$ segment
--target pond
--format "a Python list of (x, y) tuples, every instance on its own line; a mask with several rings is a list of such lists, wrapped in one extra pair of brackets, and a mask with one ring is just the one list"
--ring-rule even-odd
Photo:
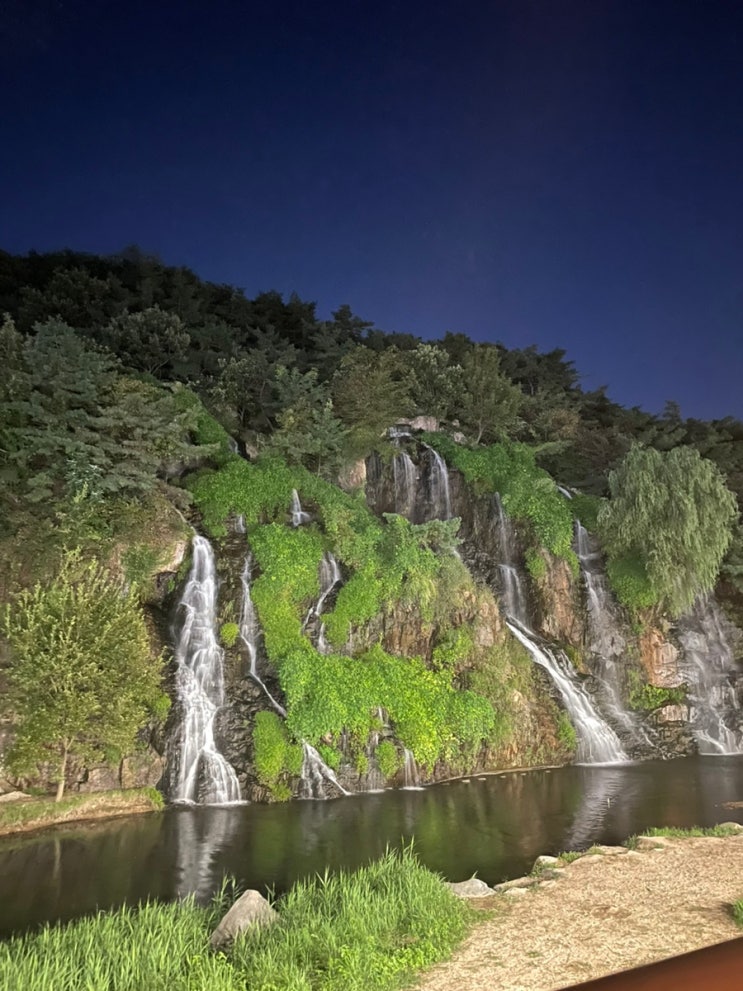
[(593, 843), (615, 844), (653, 825), (703, 826), (725, 821), (743, 822), (743, 808), (726, 808), (725, 803), (743, 802), (743, 757), (700, 757), (612, 766), (577, 766), (475, 777), (420, 789), (366, 794), (324, 802), (309, 801), (272, 805), (173, 808), (160, 815), (138, 816), (0, 841), (0, 934), (27, 929), (48, 920), (64, 920), (125, 903), (134, 904), (146, 898), (169, 900), (191, 894), (206, 902), (229, 874), (242, 886), (282, 892), (297, 879), (327, 869), (354, 868), (413, 838), (420, 861), (454, 881), (476, 874), (490, 884), (530, 871), (536, 855), (589, 847)]

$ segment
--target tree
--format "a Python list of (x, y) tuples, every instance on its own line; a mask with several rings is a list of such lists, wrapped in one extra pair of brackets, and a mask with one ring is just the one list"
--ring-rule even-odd
[(341, 423), (334, 415), (332, 402), (327, 384), (318, 384), (316, 369), (303, 374), (295, 368), (289, 370), (280, 365), (276, 372), (276, 391), (282, 408), (277, 417), (278, 428), (273, 432), (268, 443), (268, 449), (282, 456), (291, 464), (300, 463), (319, 474), (323, 473), (330, 478), (338, 469), (342, 461), (342, 451), (345, 432)]
[(175, 361), (184, 357), (190, 343), (190, 336), (179, 316), (175, 313), (162, 311), (159, 306), (152, 306), (140, 312), (132, 313), (126, 312), (113, 320), (98, 335), (101, 342), (111, 349), (125, 365), (154, 375)]
[(442, 419), (451, 418), (455, 413), (465, 385), (464, 374), (461, 366), (451, 363), (447, 351), (434, 344), (422, 343), (413, 351), (405, 353), (409, 361), (414, 382), (413, 397), (417, 408), (420, 413)]
[(360, 346), (344, 358), (334, 377), (332, 389), (336, 414), (354, 433), (360, 449), (371, 449), (385, 430), (399, 419), (408, 416), (414, 409), (411, 396), (413, 380), (407, 361), (394, 347), (377, 353), (364, 346)]
[(495, 346), (485, 344), (475, 346), (465, 357), (463, 367), (465, 388), (459, 404), (460, 418), (463, 424), (476, 431), (475, 442), (506, 439), (516, 423), (522, 400), (521, 392), (501, 371), (499, 352)]
[(88, 761), (102, 758), (112, 761), (135, 747), (137, 734), (150, 715), (164, 716), (169, 702), (162, 690), (162, 659), (151, 654), (145, 621), (134, 588), (125, 589), (94, 562), (83, 563), (77, 550), (67, 554), (55, 580), (17, 593), (4, 611), (4, 631), (11, 648), (7, 673), (10, 689), (10, 704), (15, 717), (15, 740), (7, 757), (9, 766), (19, 774), (47, 764), (57, 782), (56, 801), (62, 799), (70, 760)]
[(723, 557), (731, 542), (733, 525), (737, 517), (736, 498), (726, 486), (724, 477), (714, 464), (688, 446), (665, 452), (634, 445), (617, 469), (608, 474), (611, 499), (599, 513), (599, 531), (615, 572), (631, 570), (629, 562), (643, 566), (654, 602), (675, 617), (685, 612), (699, 594), (709, 591), (714, 587)]

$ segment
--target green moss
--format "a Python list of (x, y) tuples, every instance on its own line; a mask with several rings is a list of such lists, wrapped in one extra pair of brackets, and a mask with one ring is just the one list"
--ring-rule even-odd
[(525, 561), (527, 570), (532, 578), (536, 581), (540, 581), (547, 576), (548, 568), (547, 562), (538, 549), (532, 548), (527, 548), (525, 555)]
[(572, 752), (576, 751), (577, 745), (577, 735), (574, 727), (567, 713), (565, 710), (561, 711), (558, 719), (557, 730), (558, 739), (565, 749)]
[(629, 673), (629, 703), (632, 708), (639, 711), (652, 711), (667, 705), (683, 704), (686, 699), (686, 691), (685, 687), (666, 688), (653, 686), (644, 682), (639, 673), (633, 669)]
[(658, 601), (657, 595), (653, 589), (642, 561), (639, 555), (632, 556), (628, 555), (623, 557), (609, 559), (607, 567), (607, 573), (611, 586), (619, 601), (629, 609), (634, 610), (650, 608)]
[(281, 719), (273, 712), (264, 711), (256, 714), (253, 730), (254, 764), (257, 776), (277, 800), (286, 800), (291, 796), (286, 780), (286, 775), (299, 773), (302, 761), (302, 751), (300, 746), (291, 742)]
[(380, 772), (387, 781), (394, 776), (402, 767), (402, 759), (400, 754), (394, 744), (389, 740), (383, 740), (377, 746), (375, 752), (375, 758)]
[(239, 635), (240, 629), (238, 624), (234, 622), (224, 622), (220, 629), (220, 640), (225, 647), (230, 648), (234, 646)]

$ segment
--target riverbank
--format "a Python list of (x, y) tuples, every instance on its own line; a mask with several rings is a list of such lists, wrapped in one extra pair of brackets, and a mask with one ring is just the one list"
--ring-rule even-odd
[(37, 798), (30, 796), (23, 796), (0, 802), (0, 837), (40, 830), (59, 825), (76, 822), (101, 820), (162, 810), (164, 806), (163, 798), (155, 788), (145, 788), (80, 795), (73, 795), (56, 802), (51, 798)]
[(743, 832), (725, 837), (649, 837), (638, 840), (634, 848), (601, 847), (570, 862), (547, 866), (529, 887), (514, 887), (472, 903), (490, 913), (475, 928), (450, 960), (427, 972), (421, 980), (420, 991), (483, 991), (497, 986), (500, 991), (551, 991), (692, 951), (740, 936), (742, 931), (733, 916), (733, 906), (743, 898)]

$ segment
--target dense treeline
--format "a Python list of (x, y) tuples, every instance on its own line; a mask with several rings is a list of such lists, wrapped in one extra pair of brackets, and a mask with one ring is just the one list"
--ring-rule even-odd
[[(1, 393), (4, 502), (41, 502), (53, 495), (74, 500), (142, 490), (179, 472), (192, 455), (183, 448), (194, 439), (193, 409), (174, 396), (173, 383), (187, 384), (230, 433), (252, 449), (272, 452), (331, 479), (344, 462), (379, 445), (380, 434), (392, 421), (424, 413), (454, 425), (472, 442), (521, 441), (535, 448), (538, 463), (564, 484), (594, 495), (609, 495), (608, 479), (635, 442), (665, 452), (688, 445), (716, 464), (740, 502), (743, 495), (743, 423), (731, 417), (711, 422), (683, 418), (672, 401), (659, 417), (612, 402), (603, 389), (582, 391), (577, 370), (561, 349), (542, 354), (531, 345), (521, 349), (475, 343), (463, 333), (449, 333), (433, 343), (405, 333), (384, 333), (342, 304), (329, 320), (318, 319), (314, 303), (268, 291), (250, 299), (238, 288), (203, 281), (187, 268), (173, 268), (134, 248), (107, 258), (71, 252), (14, 256), (0, 252), (0, 312), (9, 314), (0, 341), (6, 380)], [(739, 538), (728, 556), (727, 571), (737, 577), (743, 570), (743, 552)]]

